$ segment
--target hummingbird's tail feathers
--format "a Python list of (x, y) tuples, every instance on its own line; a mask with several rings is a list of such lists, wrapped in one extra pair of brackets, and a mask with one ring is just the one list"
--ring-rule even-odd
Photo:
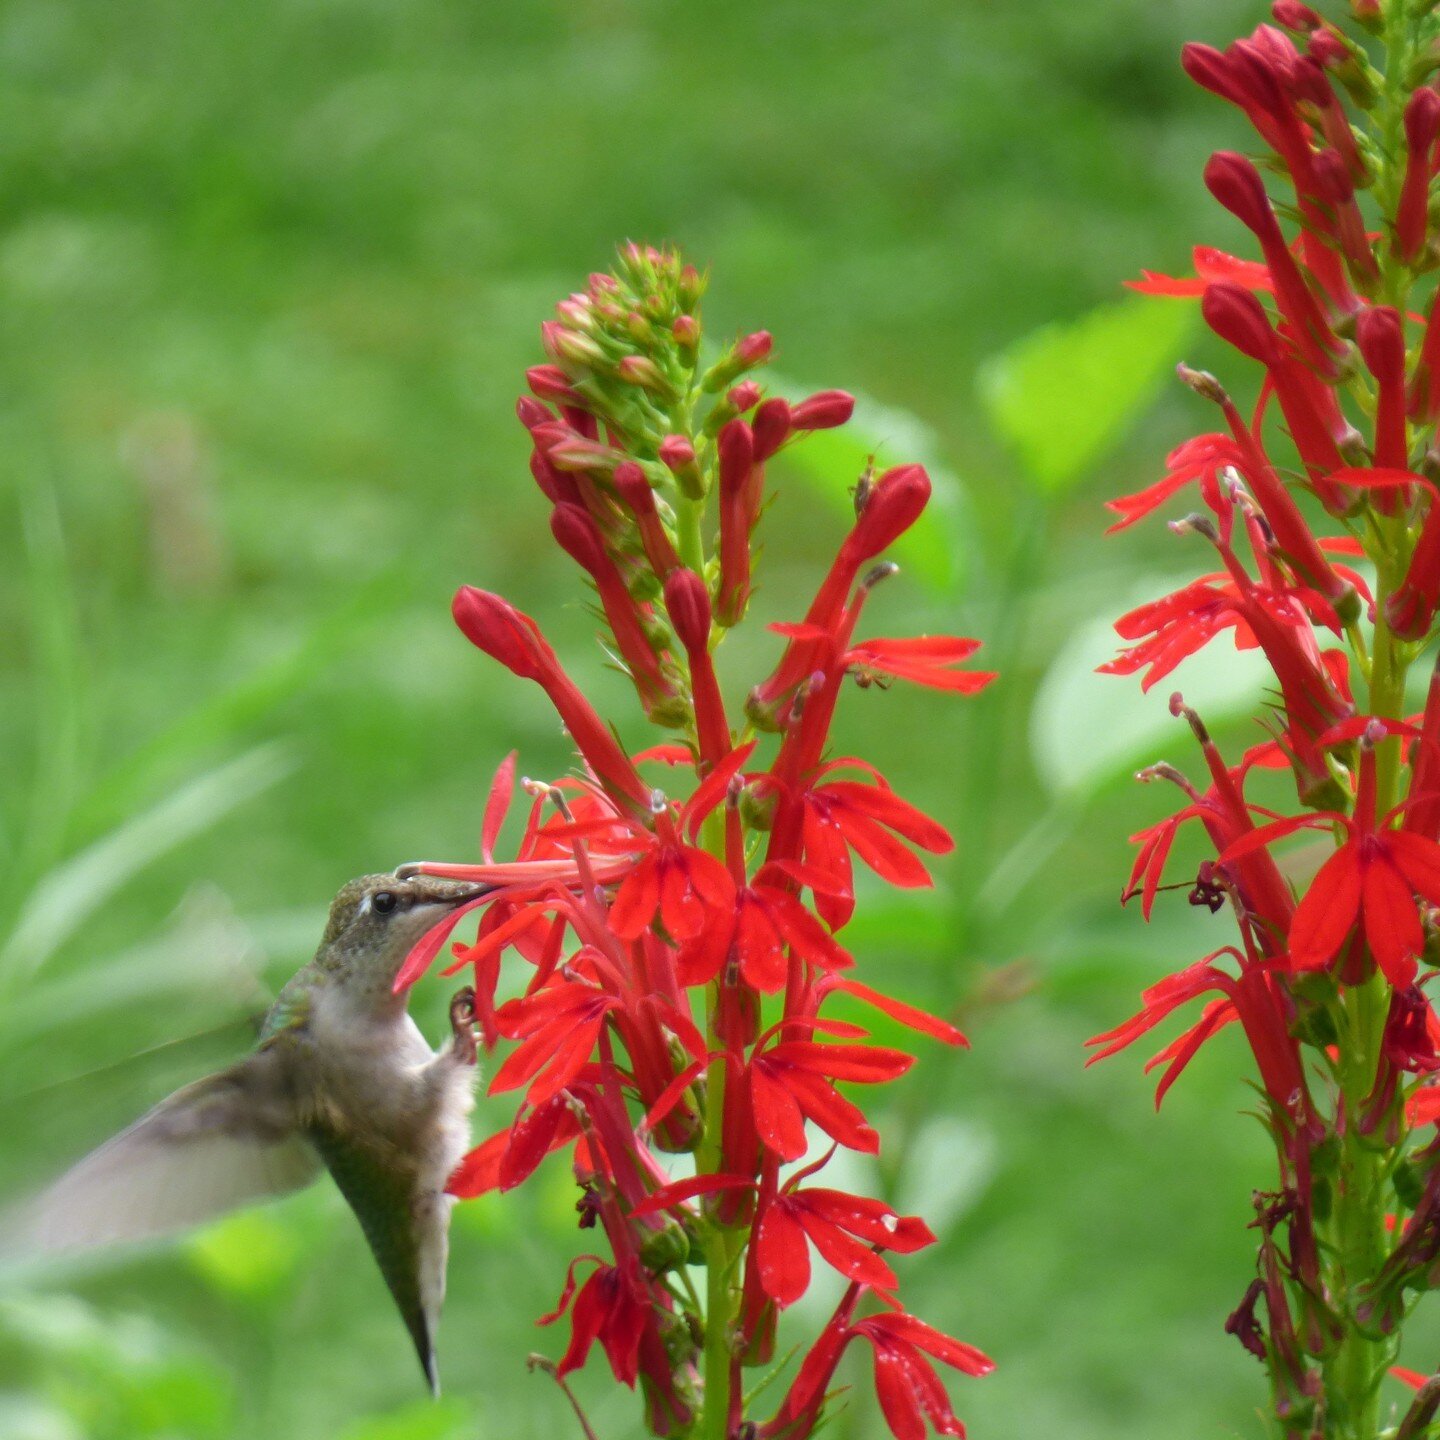
[(319, 1124), (309, 1131), (311, 1139), (360, 1223), (366, 1239), (413, 1342), (432, 1394), (439, 1395), (439, 1379), (434, 1345), (444, 1288), (450, 1197), (417, 1191), (415, 1170), (395, 1164), (395, 1155)]
[(164, 1100), (139, 1121), (88, 1155), (41, 1195), (0, 1220), (0, 1261), (20, 1262), (107, 1245), (160, 1237), (200, 1224), (248, 1202), (284, 1194), (310, 1183), (321, 1171), (319, 1157), (296, 1126), (280, 1053), (263, 1049), (233, 1067), (189, 1085)]

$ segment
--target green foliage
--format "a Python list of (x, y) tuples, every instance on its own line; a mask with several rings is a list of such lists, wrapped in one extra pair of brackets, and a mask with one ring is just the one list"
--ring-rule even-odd
[(1173, 369), (1177, 355), (1194, 328), (1194, 309), (1185, 304), (1134, 297), (1089, 311), (1072, 321), (1052, 324), (1022, 339), (981, 371), (981, 393), (996, 430), (1016, 448), (1028, 478), (1047, 493), (1064, 492), (1084, 480), (1151, 402), (1159, 379)]

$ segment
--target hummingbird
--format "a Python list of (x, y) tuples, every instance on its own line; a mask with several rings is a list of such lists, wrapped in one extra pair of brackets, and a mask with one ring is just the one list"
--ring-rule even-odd
[(262, 1023), (256, 1048), (238, 1063), (183, 1087), (75, 1165), (4, 1229), (0, 1251), (31, 1257), (159, 1236), (202, 1223), (243, 1204), (296, 1191), (328, 1171), (356, 1216), (411, 1337), (433, 1395), (440, 1393), (434, 1341), (444, 1292), (451, 1200), (445, 1182), (467, 1149), (477, 1057), (474, 990), (461, 988), (449, 1003), (450, 1036), (438, 1052), (431, 1049), (393, 985), (413, 944), (456, 907), (487, 892), (486, 886), (429, 877), (406, 867), (349, 881), (336, 895), (315, 957), (284, 986)]

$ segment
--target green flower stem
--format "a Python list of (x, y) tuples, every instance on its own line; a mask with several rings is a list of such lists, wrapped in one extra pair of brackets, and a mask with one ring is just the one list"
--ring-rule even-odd
[(1379, 1423), (1379, 1382), (1394, 1358), (1398, 1337), (1373, 1334), (1360, 1324), (1355, 1314), (1366, 1282), (1375, 1276), (1386, 1257), (1387, 1180), (1391, 1164), (1390, 1149), (1377, 1134), (1361, 1135), (1356, 1122), (1374, 1083), (1388, 1001), (1388, 983), (1378, 971), (1363, 984), (1348, 991), (1343, 1007), (1345, 1025), (1339, 1081), (1347, 1120), (1340, 1137), (1336, 1194), (1327, 1238), (1333, 1255), (1328, 1284), (1344, 1330), (1340, 1341), (1323, 1362), (1324, 1389), (1328, 1400), (1326, 1436), (1331, 1440), (1376, 1440)]

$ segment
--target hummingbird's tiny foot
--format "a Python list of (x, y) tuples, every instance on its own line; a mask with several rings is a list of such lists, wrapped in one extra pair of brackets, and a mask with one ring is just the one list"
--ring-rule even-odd
[(474, 1032), (476, 1013), (475, 992), (472, 986), (464, 986), (451, 999), (449, 1011), (455, 1049), (465, 1063), (474, 1065), (477, 1061), (477, 1044)]

